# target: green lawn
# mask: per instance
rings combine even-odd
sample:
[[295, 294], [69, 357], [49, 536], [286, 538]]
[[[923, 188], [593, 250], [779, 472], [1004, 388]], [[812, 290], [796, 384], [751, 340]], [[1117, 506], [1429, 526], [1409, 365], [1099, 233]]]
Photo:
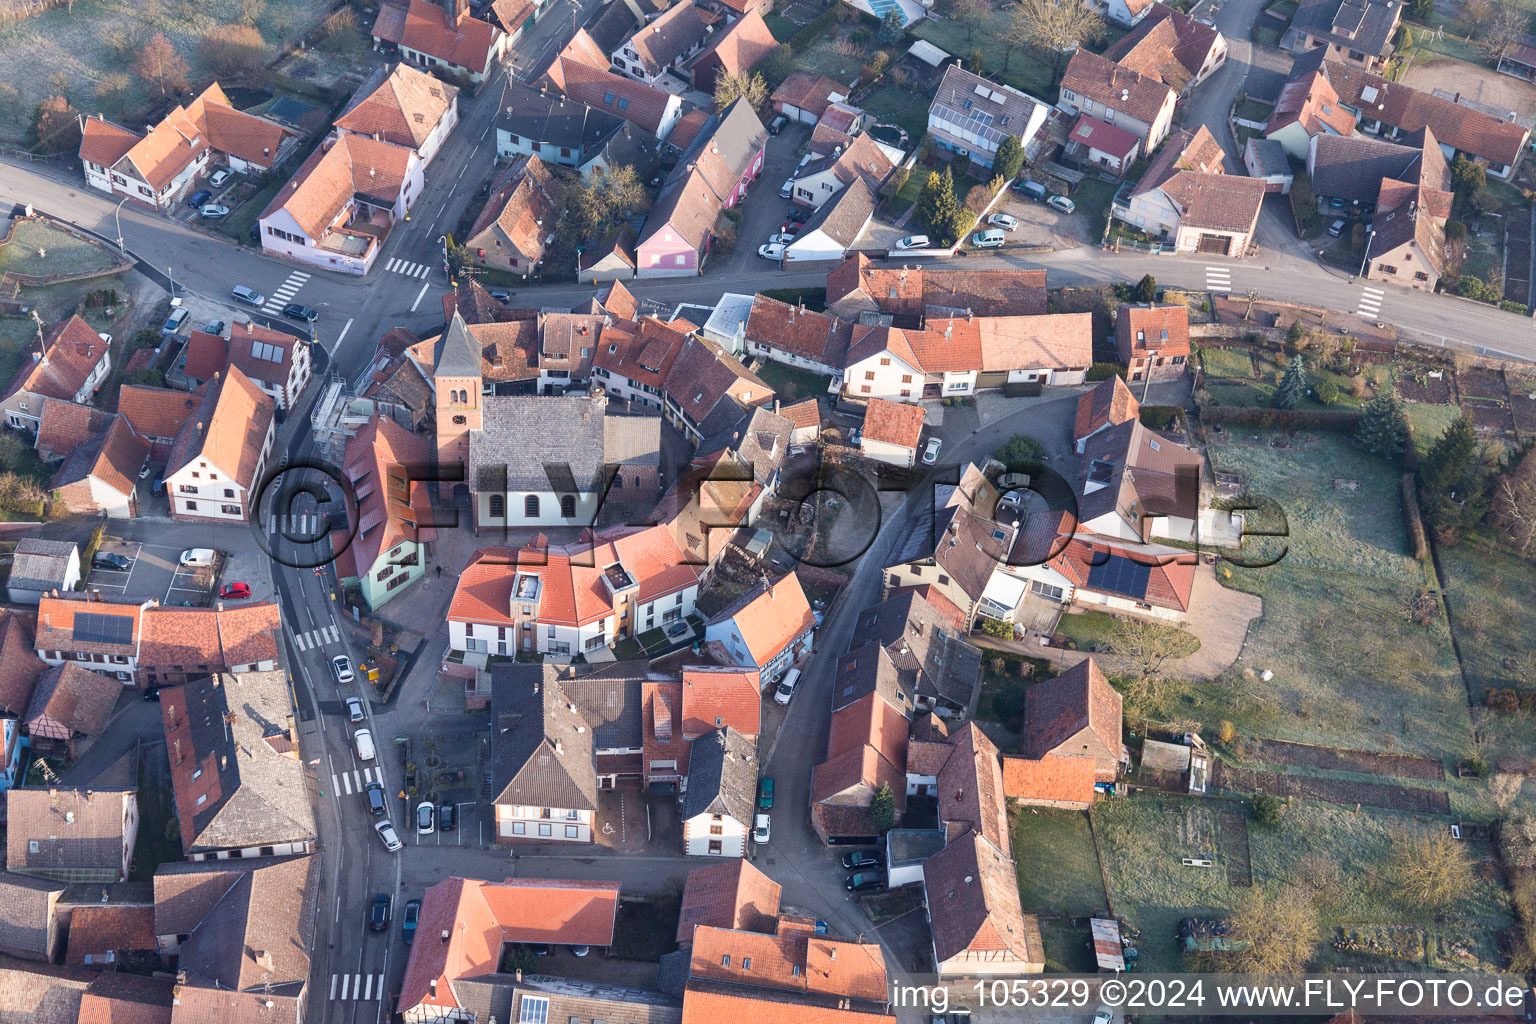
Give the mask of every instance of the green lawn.
[[1088, 610], [1077, 613], [1062, 614], [1056, 630], [1081, 649], [1094, 649], [1095, 645], [1106, 642], [1113, 633], [1116, 622], [1113, 616], [1101, 611]]
[[776, 41], [782, 43], [790, 39], [801, 27], [789, 19], [775, 12], [772, 12], [764, 16], [764, 21]]
[[983, 658], [982, 691], [978, 699], [976, 717], [982, 721], [996, 722], [1011, 732], [1017, 733], [1022, 728], [1026, 693], [1029, 687], [1054, 675], [1049, 661], [1041, 658], [1028, 658], [1018, 653], [986, 649]]
[[1455, 405], [1435, 405], [1424, 403], [1406, 403], [1405, 407], [1408, 420], [1414, 431], [1415, 447], [1421, 454], [1427, 452], [1450, 424], [1459, 417], [1461, 410]]
[[1240, 349], [1213, 347], [1202, 347], [1201, 357], [1207, 378], [1235, 378], [1245, 380], [1251, 378], [1254, 371], [1253, 362], [1248, 353]]
[[1246, 120], [1258, 122], [1263, 122], [1267, 120], [1273, 108], [1272, 104], [1266, 103], [1249, 97], [1242, 100], [1237, 106], [1235, 112], [1237, 117]]
[[93, 271], [106, 271], [118, 265], [120, 259], [115, 251], [96, 241], [61, 229], [42, 219], [22, 219], [15, 222], [8, 245], [0, 246], [0, 274], [7, 271], [40, 277], [65, 274], [71, 275]]
[[911, 144], [915, 144], [926, 131], [930, 99], [909, 87], [888, 83], [884, 80], [862, 100], [862, 107], [875, 116], [878, 121], [898, 125], [907, 131]]
[[1076, 209], [1076, 214], [1092, 225], [1095, 232], [1101, 230], [1107, 222], [1107, 214], [1118, 183], [1102, 181], [1096, 177], [1089, 177], [1073, 192], [1071, 197]]
[[[1455, 964], [1465, 970], [1478, 960], [1497, 965], [1499, 932], [1511, 923], [1503, 891], [1497, 882], [1479, 878], [1466, 899], [1446, 911], [1442, 918], [1400, 903], [1393, 880], [1382, 874], [1397, 829], [1444, 828], [1440, 822], [1420, 823], [1407, 815], [1299, 801], [1287, 809], [1279, 826], [1269, 829], [1248, 823], [1248, 843], [1253, 884], [1261, 888], [1298, 890], [1312, 898], [1327, 932], [1315, 951], [1315, 963], [1326, 966], [1381, 965], [1372, 959], [1340, 953], [1329, 942], [1338, 927], [1360, 930], [1393, 926], [1419, 926], [1428, 930], [1430, 950], [1443, 950], [1452, 941], [1461, 941], [1471, 957]], [[1174, 939], [1180, 917], [1222, 914], [1230, 908], [1239, 891], [1227, 881], [1226, 859], [1241, 837], [1226, 834], [1216, 823], [1222, 806], [1217, 801], [1159, 796], [1098, 802], [1093, 812], [1115, 905], [1142, 932], [1140, 965], [1147, 970], [1179, 970], [1184, 964]], [[1216, 863], [1210, 868], [1183, 865], [1184, 857], [1211, 857]], [[1451, 966], [1431, 953], [1430, 966]]]
[[988, 5], [983, 16], [975, 20], [968, 40], [967, 23], [951, 18], [941, 20], [925, 19], [912, 29], [912, 35], [926, 40], [963, 59], [967, 67], [972, 66], [968, 56], [974, 50], [979, 51], [983, 74], [1021, 90], [1042, 100], [1048, 100], [1053, 94], [1053, 75], [1049, 54], [1026, 47], [1016, 48], [1008, 55], [999, 40], [1005, 36], [1004, 26], [1011, 9]]
[[[1529, 598], [1536, 590], [1536, 566], [1501, 548], [1474, 537], [1454, 546], [1442, 545], [1438, 550], [1444, 585], [1453, 605], [1454, 629], [1473, 694], [1480, 696], [1486, 687], [1532, 687], [1536, 682], [1536, 657], [1529, 639], [1536, 636], [1536, 606]], [[1529, 745], [1525, 729], [1515, 730]]]
[[816, 397], [826, 393], [828, 378], [787, 366], [776, 361], [765, 361], [756, 372], [767, 383], [772, 387], [782, 403], [788, 403], [810, 397]]
[[1014, 807], [1010, 809], [1014, 858], [1018, 866], [1021, 901], [1025, 912], [1088, 915], [1102, 911], [1106, 904], [1099, 864], [1086, 812], [1037, 808]]
[[0, 380], [8, 384], [20, 368], [29, 346], [35, 342], [37, 337], [36, 325], [30, 318], [5, 316], [0, 318]]

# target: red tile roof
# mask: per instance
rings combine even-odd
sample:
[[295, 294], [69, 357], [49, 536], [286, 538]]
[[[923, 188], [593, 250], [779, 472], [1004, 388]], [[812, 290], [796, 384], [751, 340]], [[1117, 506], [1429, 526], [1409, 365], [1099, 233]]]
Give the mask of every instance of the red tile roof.
[[1094, 800], [1095, 763], [1093, 758], [1049, 754], [1037, 760], [1016, 756], [1004, 756], [1002, 760], [1003, 789], [1005, 797], [1030, 802], [1090, 803]]
[[167, 477], [197, 459], [205, 459], [247, 490], [253, 487], [255, 471], [262, 455], [262, 446], [274, 414], [274, 403], [238, 367], [230, 367], [222, 377], [211, 382], [195, 417], [187, 417], [179, 433], [166, 469]]
[[108, 347], [97, 331], [76, 313], [48, 330], [41, 345], [41, 359], [29, 358], [38, 352], [34, 345], [23, 359], [23, 364], [4, 393], [6, 399], [22, 390], [35, 395], [72, 401], [85, 384], [94, 369], [108, 353]]
[[359, 193], [394, 203], [409, 176], [414, 161], [420, 161], [414, 150], [371, 138], [344, 133], [334, 140], [327, 140], [311, 154], [262, 212], [261, 218], [269, 217], [279, 209], [284, 210], [311, 239], [320, 240]]
[[366, 96], [355, 98], [352, 106], [335, 121], [335, 127], [361, 135], [382, 137], [385, 141], [419, 150], [447, 113], [455, 107], [459, 89], [403, 62], [395, 65], [388, 77]]
[[[659, 130], [669, 108], [681, 102], [666, 91], [608, 72], [605, 65], [601, 71], [567, 59], [556, 61], [565, 82], [563, 90], [569, 98], [632, 122], [653, 134]], [[620, 100], [627, 101], [620, 107]]]
[[748, 861], [739, 858], [688, 872], [683, 892], [676, 939], [679, 944], [692, 942], [695, 926], [703, 926], [770, 933], [776, 929], [782, 888]]
[[754, 1024], [896, 1024], [896, 1016], [828, 1006], [785, 1001], [779, 998], [759, 997], [744, 993], [730, 994], [718, 991], [690, 989], [684, 996], [681, 1024], [720, 1024], [724, 1021], [750, 1021]]
[[714, 616], [710, 621], [715, 622], [732, 619], [745, 646], [759, 666], [766, 664], [798, 638], [814, 627], [816, 621], [797, 576], [791, 572], [767, 587], [758, 586], [740, 601]]
[[[452, 985], [456, 980], [495, 972], [505, 942], [540, 942], [564, 945], [586, 944], [605, 947], [611, 944], [620, 888], [619, 882], [509, 879], [502, 883], [453, 877], [426, 889], [417, 930], [421, 940], [412, 945], [397, 1004], [402, 1012], [418, 1006], [458, 1007]], [[445, 943], [437, 939], [443, 932], [450, 936]]]
[[545, 248], [545, 239], [553, 229], [558, 211], [557, 203], [562, 192], [538, 155], [529, 155], [515, 160], [496, 179], [486, 204], [464, 241], [466, 247], [498, 252], [503, 247], [496, 242], [505, 241], [523, 260], [534, 261], [542, 258]]
[[1120, 307], [1116, 322], [1116, 337], [1122, 359], [1144, 356], [1153, 351], [1164, 357], [1190, 355], [1188, 307], [1184, 304], [1152, 305], [1129, 305]]
[[695, 667], [684, 669], [682, 675], [682, 731], [689, 736], [698, 736], [728, 725], [747, 738], [755, 739], [759, 733], [762, 702], [760, 674], [756, 671], [732, 667]]
[[966, 951], [992, 958], [1010, 954], [1026, 963], [1042, 961], [1044, 951], [1029, 948], [1027, 929], [1022, 911], [1016, 868], [1006, 849], [997, 847], [973, 831], [927, 859], [924, 864], [924, 891], [930, 908], [934, 953], [940, 964]]
[[881, 442], [915, 450], [920, 443], [924, 420], [924, 414], [922, 406], [874, 398], [869, 400], [862, 428], [862, 436], [864, 440]]
[[815, 923], [812, 919], [780, 917], [772, 934], [707, 926], [695, 928], [689, 968], [689, 987], [684, 1003], [699, 991], [694, 983], [714, 983], [785, 993], [828, 996], [884, 1004], [887, 998], [887, 970], [880, 945], [836, 939], [814, 933]]
[[[252, 380], [286, 390], [298, 347], [309, 343], [289, 334], [247, 320], [244, 324], [235, 324], [229, 342], [229, 360], [231, 365], [236, 366]], [[276, 361], [258, 357], [258, 352], [262, 355], [275, 354], [281, 357]], [[258, 343], [265, 347], [258, 348]]]
[[155, 931], [155, 909], [153, 905], [139, 906], [107, 906], [79, 906], [71, 913], [68, 948], [68, 964], [85, 965], [87, 955], [92, 955], [94, 964], [101, 965], [111, 962], [103, 960], [106, 954], [139, 951], [158, 951], [158, 942]]
[[1182, 94], [1203, 68], [1210, 53], [1222, 40], [1217, 29], [1157, 2], [1139, 25], [1107, 51], [1105, 56], [1121, 65], [1158, 79]]
[[1122, 378], [1117, 374], [1101, 382], [1090, 391], [1082, 395], [1078, 400], [1074, 430], [1074, 440], [1086, 437], [1103, 426], [1113, 426], [1139, 417], [1140, 404]]
[[824, 75], [818, 75], [805, 71], [794, 71], [784, 79], [771, 95], [771, 102], [777, 105], [788, 104], [819, 119], [834, 95], [846, 96], [849, 91], [847, 87]]
[[[681, 718], [682, 686], [681, 681], [659, 680], [648, 680], [642, 683], [642, 727], [644, 763], [648, 777], [653, 775], [665, 778], [686, 777], [690, 765], [691, 741], [684, 738]], [[673, 769], [653, 769], [652, 765], [658, 761], [671, 760], [677, 762]]]
[[32, 615], [15, 610], [0, 610], [0, 711], [19, 716], [28, 708], [37, 681], [48, 666], [35, 654], [35, 635], [37, 620]]
[[408, 479], [406, 467], [421, 467], [431, 463], [430, 441], [410, 432], [376, 412], [345, 445], [343, 467], [357, 494], [358, 529], [351, 546], [357, 568], [364, 573], [378, 572], [380, 556], [402, 544], [435, 540], [437, 533], [429, 526], [418, 531], [417, 523], [431, 523], [426, 481]]
[[79, 155], [81, 159], [109, 169], [134, 147], [141, 137], [136, 133], [107, 121], [96, 114], [86, 118], [83, 128]]
[[186, 419], [194, 413], [199, 403], [200, 395], [170, 389], [125, 384], [119, 389], [118, 413], [125, 418], [138, 436], [149, 439], [170, 440], [176, 437]]
[[1092, 364], [1092, 316], [1088, 313], [1060, 313], [1028, 316], [977, 316], [976, 321], [981, 347], [980, 370], [998, 371], [1047, 367], [1058, 368], [1086, 369]]
[[174, 980], [168, 978], [150, 978], [117, 971], [108, 971], [101, 974], [88, 988], [81, 999], [77, 1024], [172, 1024]]
[[1330, 130], [1335, 134], [1346, 136], [1354, 132], [1355, 114], [1342, 105], [1338, 94], [1320, 68], [1286, 83], [1265, 127], [1265, 134], [1270, 135], [1292, 123], [1300, 122], [1309, 136]]
[[1087, 114], [1080, 114], [1068, 135], [1069, 142], [1077, 142], [1123, 161], [1129, 157], [1140, 144], [1140, 139], [1132, 133]]
[[695, 60], [692, 66], [693, 79], [697, 87], [712, 92], [717, 74], [720, 70], [732, 75], [739, 75], [751, 69], [779, 45], [768, 28], [760, 12], [755, 8], [723, 30], [717, 30], [709, 44]]
[[373, 35], [467, 69], [477, 74], [487, 71], [491, 51], [502, 33], [499, 28], [465, 14], [454, 24], [450, 24], [447, 13], [441, 5], [425, 0], [410, 0], [404, 11], [397, 5], [385, 3], [381, 7], [373, 28]]
[[36, 449], [45, 460], [61, 457], [84, 445], [107, 426], [111, 415], [93, 407], [45, 396], [35, 443]]
[[844, 366], [853, 330], [852, 322], [787, 303], [760, 294], [755, 296], [745, 327], [745, 339], [836, 368]]
[[1174, 97], [1173, 90], [1156, 78], [1139, 73], [1083, 48], [1079, 48], [1073, 54], [1061, 83], [1063, 88], [1119, 111], [1150, 126], [1157, 120], [1163, 109]]
[[938, 776], [936, 788], [939, 806], [939, 822], [951, 830], [957, 825], [980, 832], [989, 842], [1003, 850], [1011, 848], [998, 749], [973, 721], [967, 723], [949, 739], [954, 752], [945, 762]]
[[187, 343], [184, 370], [186, 376], [197, 381], [206, 381], [224, 370], [228, 364], [228, 342], [223, 336], [211, 334], [198, 330], [192, 330]]
[[1122, 748], [1122, 700], [1090, 656], [1059, 676], [1036, 684], [1030, 688], [1027, 698], [1024, 743], [1025, 756], [1036, 759], [1058, 752], [1057, 748], [1085, 728], [1091, 730], [1108, 751], [1117, 752]]

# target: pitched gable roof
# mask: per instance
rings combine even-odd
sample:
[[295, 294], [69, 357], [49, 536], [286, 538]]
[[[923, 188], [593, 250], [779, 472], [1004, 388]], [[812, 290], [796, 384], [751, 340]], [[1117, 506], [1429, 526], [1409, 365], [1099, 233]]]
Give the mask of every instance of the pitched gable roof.
[[731, 667], [698, 666], [684, 668], [682, 675], [682, 730], [687, 735], [699, 735], [727, 726], [747, 737], [756, 738], [760, 730], [761, 698], [759, 675], [757, 671]]
[[394, 144], [419, 150], [445, 115], [456, 105], [459, 89], [402, 62], [390, 69], [380, 68], [358, 89], [348, 107], [335, 122], [336, 127], [359, 135], [376, 136]]
[[466, 238], [466, 246], [488, 249], [505, 244], [526, 260], [535, 261], [541, 258], [545, 248], [545, 238], [553, 231], [558, 210], [557, 203], [560, 191], [553, 177], [536, 154], [517, 158], [496, 179], [487, 202]]
[[790, 572], [773, 583], [755, 587], [740, 599], [711, 618], [710, 623], [733, 621], [745, 647], [759, 666], [769, 662], [797, 638], [813, 627], [816, 621], [797, 576]]
[[35, 445], [39, 455], [46, 460], [67, 456], [71, 451], [87, 443], [106, 428], [111, 419], [110, 414], [86, 405], [44, 396]]
[[497, 804], [529, 804], [596, 811], [597, 785], [592, 735], [585, 722], [566, 699], [553, 666], [515, 665], [492, 667], [492, 775]]
[[13, 609], [0, 609], [0, 710], [15, 715], [21, 714], [29, 706], [37, 681], [49, 667], [35, 653], [35, 634], [37, 621], [34, 617]]
[[675, 3], [647, 24], [637, 29], [627, 42], [638, 55], [647, 72], [654, 76], [671, 66], [675, 61], [704, 40], [710, 34], [700, 9], [690, 3]]
[[1089, 657], [1061, 675], [1031, 686], [1027, 692], [1024, 733], [1024, 752], [1027, 757], [1038, 759], [1057, 752], [1060, 746], [1083, 729], [1090, 729], [1111, 752], [1118, 752], [1121, 748], [1122, 697], [1110, 685], [1093, 659]]
[[351, 546], [357, 566], [363, 574], [374, 570], [381, 554], [403, 543], [425, 542], [435, 538], [435, 529], [418, 529], [418, 524], [431, 523], [426, 481], [409, 479], [406, 467], [424, 466], [430, 462], [429, 442], [377, 413], [346, 443], [343, 456], [344, 470], [356, 490], [359, 522]]
[[405, 46], [478, 74], [487, 70], [491, 50], [503, 33], [499, 28], [466, 14], [460, 17], [456, 24], [450, 22], [444, 7], [429, 0], [408, 0], [408, 5], [382, 4], [372, 30], [374, 36]]
[[186, 417], [178, 434], [165, 470], [168, 476], [187, 466], [194, 460], [206, 460], [248, 491], [255, 484], [255, 472], [263, 452], [263, 444], [274, 414], [274, 401], [265, 394], [237, 367], [230, 367], [226, 373], [209, 383], [195, 416]]
[[[40, 345], [40, 358], [24, 359], [23, 364], [4, 393], [7, 398], [22, 391], [41, 396], [70, 401], [81, 391], [95, 368], [108, 353], [107, 343], [81, 316], [75, 314], [49, 328]], [[35, 346], [27, 355], [38, 352]]]
[[1021, 905], [1015, 864], [1006, 851], [972, 831], [924, 861], [924, 888], [930, 912], [934, 953], [940, 964], [962, 953], [1008, 954], [1027, 963], [1043, 960], [1043, 951], [1030, 948], [1029, 937]]
[[1140, 23], [1104, 54], [1107, 58], [1135, 71], [1158, 79], [1179, 93], [1183, 93], [1200, 72], [1213, 48], [1221, 41], [1221, 35], [1216, 29], [1161, 3], [1155, 3]]
[[1119, 111], [1148, 125], [1155, 122], [1174, 91], [1157, 78], [1137, 72], [1083, 48], [1078, 48], [1073, 54], [1062, 81], [1062, 87]]
[[921, 406], [873, 398], [868, 401], [862, 429], [862, 436], [864, 440], [884, 443], [915, 450], [920, 443], [924, 420], [924, 413]]
[[1094, 800], [1095, 761], [1086, 757], [1049, 754], [1039, 759], [1005, 755], [1002, 760], [1003, 792], [1006, 798], [1032, 802], [1088, 804]]
[[66, 738], [75, 735], [98, 737], [104, 732], [118, 698], [122, 692], [122, 685], [116, 680], [85, 668], [74, 661], [49, 668], [39, 679], [24, 717], [33, 733], [44, 733], [39, 720], [44, 717], [63, 728]]
[[285, 186], [280, 189], [259, 217], [264, 219], [281, 209], [312, 239], [320, 240], [359, 193], [393, 205], [410, 174], [414, 161], [420, 160], [413, 149], [365, 136], [343, 133], [333, 140], [326, 140], [304, 162]]
[[90, 479], [126, 498], [133, 493], [138, 472], [144, 465], [150, 450], [149, 443], [135, 435], [123, 416], [113, 416], [106, 427], [93, 438], [77, 447], [60, 468], [53, 481], [53, 486], [58, 487]]
[[1140, 404], [1122, 378], [1117, 374], [1099, 383], [1090, 391], [1082, 395], [1078, 401], [1073, 435], [1075, 441], [1084, 438], [1105, 426], [1114, 426], [1139, 417]]
[[[694, 81], [702, 88], [712, 88], [719, 70], [735, 76], [745, 73], [774, 50], [779, 44], [768, 28], [759, 10], [754, 8], [724, 29], [716, 31], [706, 48], [695, 60], [693, 66]], [[703, 69], [716, 69], [702, 76]]]
[[749, 861], [737, 858], [689, 872], [683, 890], [676, 939], [679, 944], [691, 942], [695, 927], [703, 926], [771, 933], [775, 928], [782, 888]]
[[705, 814], [721, 814], [743, 823], [751, 822], [755, 807], [758, 769], [755, 744], [728, 725], [704, 734], [693, 741], [690, 756], [688, 782], [680, 812], [684, 822]]
[[606, 58], [601, 69], [596, 69], [566, 58], [557, 58], [555, 65], [561, 69], [559, 77], [564, 83], [562, 90], [569, 98], [636, 124], [653, 134], [659, 131], [671, 107], [681, 104], [679, 100], [663, 90], [608, 72]]
[[1116, 335], [1121, 355], [1145, 356], [1152, 352], [1164, 357], [1190, 354], [1188, 309], [1186, 304], [1139, 304], [1120, 306], [1116, 320]]
[[835, 96], [847, 96], [847, 87], [824, 75], [819, 75], [806, 71], [793, 71], [775, 89], [770, 98], [772, 103], [789, 105], [818, 119]]
[[953, 750], [938, 774], [936, 790], [938, 796], [940, 824], [953, 835], [957, 828], [963, 831], [975, 830], [994, 846], [1005, 851], [1010, 848], [1009, 832], [998, 749], [972, 721], [967, 723], [948, 740]]
[[78, 869], [122, 870], [127, 827], [126, 797], [132, 798], [133, 790], [16, 787], [5, 793], [7, 820], [7, 870], [39, 875]]

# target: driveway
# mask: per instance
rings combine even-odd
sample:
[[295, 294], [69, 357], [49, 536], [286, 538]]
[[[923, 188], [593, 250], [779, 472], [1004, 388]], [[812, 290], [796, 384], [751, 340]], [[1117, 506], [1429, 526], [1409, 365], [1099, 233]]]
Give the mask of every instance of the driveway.
[[766, 276], [778, 267], [757, 256], [757, 248], [777, 233], [793, 207], [791, 201], [779, 198], [779, 188], [794, 170], [800, 159], [801, 150], [808, 143], [811, 129], [807, 125], [793, 124], [784, 128], [778, 136], [770, 136], [766, 145], [763, 170], [737, 208], [743, 211], [736, 247], [731, 256], [710, 259], [705, 265], [705, 274], [741, 273], [760, 269]]

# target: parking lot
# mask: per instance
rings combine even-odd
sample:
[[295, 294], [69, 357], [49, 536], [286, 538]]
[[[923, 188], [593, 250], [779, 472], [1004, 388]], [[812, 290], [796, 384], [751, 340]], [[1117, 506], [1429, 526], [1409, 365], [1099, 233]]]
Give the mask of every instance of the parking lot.
[[107, 538], [97, 555], [119, 555], [128, 560], [127, 568], [115, 569], [104, 566], [100, 558], [94, 559], [86, 580], [88, 591], [99, 592], [104, 598], [155, 599], [165, 606], [208, 607], [215, 602], [219, 588], [230, 583], [245, 583], [250, 589], [249, 601], [267, 600], [275, 596], [274, 585], [266, 559], [255, 553], [230, 554], [218, 551], [213, 566], [187, 567], [178, 564], [183, 548]]

